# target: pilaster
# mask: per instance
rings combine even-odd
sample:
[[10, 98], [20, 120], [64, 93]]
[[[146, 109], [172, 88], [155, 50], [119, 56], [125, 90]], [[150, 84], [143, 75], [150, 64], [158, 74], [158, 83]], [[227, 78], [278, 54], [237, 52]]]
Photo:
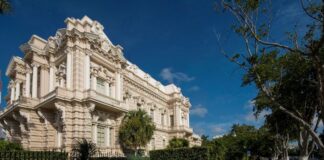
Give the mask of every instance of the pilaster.
[[31, 74], [33, 74], [32, 83], [32, 96], [33, 98], [37, 98], [38, 96], [37, 89], [38, 91], [38, 69], [39, 65], [34, 63], [35, 64], [32, 64], [33, 69], [33, 73]]

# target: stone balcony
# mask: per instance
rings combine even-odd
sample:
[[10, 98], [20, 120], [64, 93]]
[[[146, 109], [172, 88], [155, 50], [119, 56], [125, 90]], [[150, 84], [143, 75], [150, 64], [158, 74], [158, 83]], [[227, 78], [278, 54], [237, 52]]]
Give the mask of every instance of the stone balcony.
[[51, 100], [52, 99], [58, 99], [70, 101], [70, 100], [74, 100], [82, 102], [93, 102], [100, 106], [104, 109], [111, 109], [115, 111], [124, 112], [128, 111], [128, 106], [120, 101], [117, 100], [109, 96], [103, 94], [91, 89], [84, 91], [75, 91], [69, 90], [65, 88], [60, 87], [56, 87], [54, 90], [43, 97], [40, 100], [41, 104]]
[[179, 132], [185, 132], [189, 134], [192, 134], [193, 133], [193, 129], [187, 126], [182, 126], [184, 125], [180, 126], [176, 126], [172, 127], [172, 129], [170, 130], [177, 132], [181, 131]]
[[189, 127], [185, 126], [176, 126], [170, 127], [172, 126], [163, 125], [163, 126], [159, 124], [154, 124], [156, 125], [156, 129], [159, 130], [164, 131], [179, 132], [185, 132], [189, 134], [192, 134], [193, 133], [193, 129]]
[[38, 101], [40, 100], [27, 97], [21, 96], [16, 100], [12, 101], [11, 103], [7, 103], [7, 107], [3, 109], [0, 113], [1, 116], [3, 116], [7, 113], [11, 111], [16, 109], [17, 107], [26, 108], [31, 108], [40, 102]]
[[111, 97], [95, 91], [90, 89], [82, 92], [80, 91], [75, 91], [69, 90], [65, 88], [60, 87], [56, 87], [55, 89], [44, 96], [40, 98], [33, 98], [29, 97], [21, 96], [16, 100], [15, 99], [12, 103], [8, 103], [6, 108], [1, 112], [4, 113], [10, 110], [12, 110], [19, 106], [19, 107], [30, 108], [36, 108], [40, 107], [44, 104], [50, 102], [55, 99], [64, 100], [71, 101], [69, 100], [74, 100], [82, 102], [93, 102], [99, 105], [103, 109], [108, 109], [119, 112], [124, 112], [128, 111], [128, 105]]
[[111, 97], [101, 93], [94, 90], [88, 89], [90, 90], [88, 90], [84, 92], [84, 96], [83, 100], [96, 102], [96, 103], [100, 104], [104, 108], [109, 107], [116, 110], [124, 112], [128, 111], [128, 105]]

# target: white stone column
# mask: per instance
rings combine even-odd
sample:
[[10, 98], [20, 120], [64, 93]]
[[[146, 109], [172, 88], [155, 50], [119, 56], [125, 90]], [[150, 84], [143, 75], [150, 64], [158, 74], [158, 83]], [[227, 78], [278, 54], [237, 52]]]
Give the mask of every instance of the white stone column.
[[66, 88], [71, 89], [72, 83], [72, 54], [73, 53], [69, 52], [67, 54], [66, 65], [67, 63], [66, 72]]
[[15, 94], [16, 92], [15, 99], [16, 100], [18, 100], [20, 95], [20, 83], [21, 82], [17, 81], [15, 87], [16, 87], [16, 91]]
[[92, 90], [96, 90], [97, 82], [97, 78], [93, 73], [91, 77], [92, 86]]
[[182, 126], [183, 125], [182, 118], [181, 113], [182, 115], [182, 111], [180, 107], [178, 107], [178, 114], [177, 112], [178, 116], [177, 114], [179, 126]]
[[10, 98], [11, 104], [15, 98], [15, 89], [12, 83], [11, 88], [11, 93]]
[[25, 88], [26, 86], [25, 95], [26, 97], [30, 97], [30, 73], [31, 72], [27, 71], [26, 76], [26, 81], [25, 86], [26, 84]]
[[32, 87], [32, 96], [33, 98], [37, 98], [37, 93], [38, 83], [37, 85], [38, 81], [38, 68], [39, 66], [35, 64], [33, 66], [33, 72]]
[[85, 90], [91, 89], [90, 88], [90, 54], [86, 54], [85, 56], [84, 65], [84, 82]]
[[105, 84], [105, 94], [108, 96], [110, 96], [110, 91], [109, 82], [106, 81]]
[[116, 85], [115, 91], [116, 95], [116, 97], [114, 97], [118, 100], [121, 100], [121, 78], [120, 71], [117, 71], [115, 75]]
[[57, 147], [59, 147], [59, 149], [62, 145], [62, 136], [61, 127], [59, 127], [57, 131]]
[[189, 128], [190, 125], [189, 112], [187, 114], [187, 125]]
[[50, 66], [49, 71], [49, 92], [53, 91], [54, 89], [54, 80], [55, 82], [54, 68], [53, 66]]
[[164, 126], [168, 126], [167, 121], [168, 123], [167, 118], [168, 117], [166, 111], [164, 114]]
[[93, 124], [95, 125], [92, 125], [92, 139], [93, 143], [97, 144], [97, 124]]
[[117, 97], [114, 95], [116, 95], [115, 88], [115, 84], [113, 83], [109, 84], [111, 85], [110, 89], [111, 87], [111, 93], [110, 91], [111, 95], [109, 95], [113, 98]]
[[111, 128], [107, 127], [105, 129], [105, 146], [108, 147], [110, 146], [110, 129]]

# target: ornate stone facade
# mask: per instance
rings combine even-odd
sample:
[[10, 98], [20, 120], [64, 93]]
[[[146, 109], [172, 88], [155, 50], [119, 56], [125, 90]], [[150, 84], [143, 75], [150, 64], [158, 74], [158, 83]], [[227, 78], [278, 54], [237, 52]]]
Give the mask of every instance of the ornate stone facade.
[[0, 116], [0, 124], [5, 130], [8, 139], [22, 144], [25, 149], [35, 150], [64, 149], [69, 151], [76, 139], [86, 138], [93, 141], [104, 151], [110, 151], [121, 152], [118, 140], [118, 130], [123, 116], [127, 111], [142, 108], [152, 117], [157, 127], [154, 136], [147, 149], [159, 149], [164, 148], [172, 137], [183, 137], [188, 139], [192, 145], [200, 145], [200, 138], [194, 134], [189, 124], [189, 112], [190, 104], [189, 99], [183, 96], [179, 88], [172, 84], [165, 86], [151, 77], [136, 66], [125, 59], [123, 55], [123, 48], [112, 43], [103, 31], [103, 25], [85, 16], [81, 20], [68, 17], [65, 21], [67, 28], [59, 29], [54, 37], [49, 37], [47, 41], [35, 35], [31, 37], [29, 41], [20, 47], [24, 54], [23, 58], [13, 57], [9, 64], [6, 74], [10, 79], [8, 87], [7, 106]]

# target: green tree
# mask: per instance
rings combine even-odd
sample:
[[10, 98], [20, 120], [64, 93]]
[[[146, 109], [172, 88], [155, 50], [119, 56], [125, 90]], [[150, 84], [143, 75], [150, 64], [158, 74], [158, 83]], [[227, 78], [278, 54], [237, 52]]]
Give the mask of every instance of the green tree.
[[120, 143], [125, 149], [129, 149], [133, 151], [136, 155], [138, 154], [139, 150], [146, 146], [146, 145], [151, 139], [154, 133], [155, 127], [155, 126], [152, 120], [147, 114], [145, 111], [140, 109], [140, 110], [135, 111], [131, 111], [127, 113], [126, 114], [122, 121], [119, 132], [119, 137]]
[[178, 148], [189, 147], [189, 141], [187, 139], [181, 138], [177, 138], [176, 137], [172, 138], [170, 141], [169, 139], [169, 143], [167, 147], [167, 148], [171, 149], [172, 148]]
[[[308, 124], [314, 126], [313, 132], [317, 132], [318, 125], [319, 121], [313, 121], [318, 112], [318, 101], [312, 97], [316, 97], [316, 90], [314, 86], [308, 83], [315, 80], [314, 70], [309, 60], [297, 53], [287, 53], [283, 55], [279, 55], [276, 51], [268, 54], [262, 55], [256, 60], [257, 64], [255, 68], [264, 80], [272, 82], [271, 91], [272, 95], [276, 100], [276, 104], [262, 91], [260, 91], [255, 99], [255, 110], [257, 114], [265, 110], [271, 110], [271, 115], [267, 117], [267, 124], [274, 133], [282, 139], [281, 147], [284, 157], [288, 157], [288, 141], [294, 139], [298, 141], [300, 157], [309, 157], [314, 148], [314, 142], [308, 132], [302, 124], [294, 118], [285, 116], [287, 114], [279, 109], [277, 103], [284, 105], [288, 111], [295, 114]], [[251, 77], [255, 77], [249, 73], [246, 76], [244, 83], [248, 83], [252, 82]]]
[[209, 154], [210, 160], [223, 160], [225, 159], [226, 149], [227, 149], [223, 141], [222, 142], [222, 138], [219, 138], [211, 140], [206, 139], [204, 143], [202, 143], [202, 147], [204, 147], [208, 148], [209, 152]]
[[0, 15], [3, 14], [10, 12], [12, 8], [11, 9], [11, 5], [9, 1], [7, 0], [0, 0]]
[[[303, 133], [306, 140], [308, 135], [314, 141], [324, 155], [324, 144], [320, 139], [316, 131], [317, 122], [313, 123], [309, 119], [318, 115], [319, 121], [323, 121], [324, 117], [324, 67], [324, 33], [324, 6], [323, 1], [307, 1], [301, 0], [301, 6], [305, 12], [305, 16], [311, 17], [312, 21], [308, 26], [308, 32], [302, 36], [292, 29], [287, 36], [288, 43], [282, 43], [271, 38], [270, 30], [273, 14], [271, 7], [271, 1], [267, 0], [258, 1], [252, 0], [222, 0], [222, 5], [225, 10], [230, 12], [237, 20], [233, 27], [236, 33], [242, 38], [247, 51], [230, 56], [224, 52], [225, 56], [231, 61], [239, 65], [245, 72], [244, 83], [255, 85], [259, 92], [258, 96], [260, 96], [266, 101], [267, 107], [271, 107], [273, 111], [279, 110], [295, 120], [293, 123], [298, 123], [300, 131]], [[307, 62], [299, 66], [299, 61], [289, 61], [285, 62], [283, 58], [294, 59], [295, 56]], [[305, 96], [306, 91], [311, 91], [309, 95], [304, 99], [299, 100], [298, 97]], [[306, 106], [301, 106], [299, 102], [307, 102]], [[295, 90], [303, 92], [297, 94], [292, 92]], [[313, 94], [312, 86], [315, 90], [315, 94]], [[309, 145], [309, 140], [304, 142]], [[309, 109], [312, 113], [307, 113]], [[298, 77], [301, 73], [302, 78]], [[295, 82], [294, 77], [298, 79]], [[311, 64], [310, 67], [306, 64]]]

